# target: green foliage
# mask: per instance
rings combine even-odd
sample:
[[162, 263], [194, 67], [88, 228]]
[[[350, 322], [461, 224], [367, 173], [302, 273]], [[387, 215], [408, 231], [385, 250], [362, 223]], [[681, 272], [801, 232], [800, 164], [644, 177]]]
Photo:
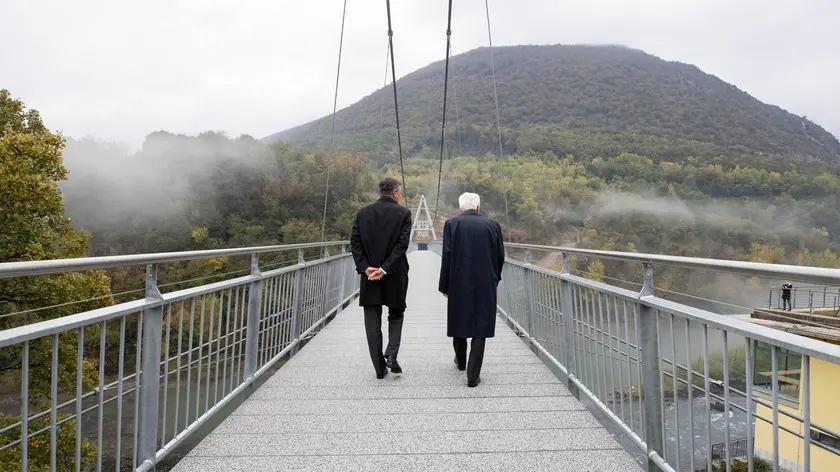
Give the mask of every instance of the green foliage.
[[[20, 101], [12, 99], [8, 91], [2, 90], [0, 96], [0, 229], [0, 262], [9, 262], [81, 257], [86, 254], [90, 234], [74, 231], [69, 219], [65, 217], [63, 200], [57, 183], [68, 175], [62, 161], [63, 137], [48, 131], [36, 110], [26, 110]], [[109, 278], [101, 270], [61, 275], [0, 280], [0, 330], [32, 322], [55, 318], [77, 311], [105, 306], [113, 302], [107, 296], [110, 290]], [[98, 363], [84, 358], [80, 375], [77, 366], [78, 332], [66, 332], [57, 337], [57, 383], [60, 391], [75, 391], [77, 376], [81, 377], [84, 389], [91, 389], [98, 381]], [[32, 340], [29, 344], [29, 401], [36, 409], [48, 405], [52, 375], [53, 337]], [[20, 385], [22, 347], [17, 345], [0, 349], [0, 369], [4, 380]], [[65, 470], [72, 470], [75, 446], [74, 422], [68, 422], [59, 429], [57, 451]], [[30, 470], [49, 470], [49, 440], [37, 437], [30, 440]], [[0, 453], [0, 468], [7, 471], [19, 468], [20, 457], [14, 455], [15, 447]], [[105, 297], [73, 306], [65, 306], [9, 317], [2, 315], [91, 298]], [[99, 326], [85, 328], [86, 340], [95, 340], [99, 333]], [[91, 445], [84, 440], [83, 459], [86, 464], [93, 453]], [[0, 416], [0, 427], [19, 421], [19, 417]], [[4, 439], [18, 439], [21, 431], [17, 429], [4, 434]], [[32, 432], [46, 425], [43, 420], [30, 422]], [[91, 343], [84, 344], [85, 353]]]
[[[774, 470], [771, 462], [754, 456], [752, 471], [755, 472], [770, 472]], [[734, 461], [729, 470], [732, 472], [748, 472], [749, 468], [745, 461], [738, 460]], [[724, 472], [728, 470], [724, 462], [719, 465], [713, 465], [711, 470], [714, 472]], [[708, 469], [704, 468], [702, 469], [698, 469], [697, 472], [704, 472]]]
[[599, 260], [591, 260], [588, 265], [586, 270], [587, 274], [587, 278], [599, 282], [604, 282], [603, 278], [605, 269], [604, 263]]
[[[62, 472], [70, 472], [75, 470], [76, 422], [71, 419], [58, 426], [56, 433], [56, 470]], [[51, 448], [49, 431], [30, 437], [28, 448], [28, 470], [35, 472], [45, 472], [50, 471], [51, 456]], [[22, 469], [20, 445], [0, 451], [0, 470], [9, 471]], [[80, 459], [82, 470], [91, 470], [96, 464], [96, 447], [86, 438], [81, 441], [81, 455]], [[0, 444], [7, 444], [21, 439], [21, 428], [18, 427], [0, 435]], [[47, 417], [29, 422], [28, 429], [30, 435], [37, 431], [50, 426], [50, 419], [48, 415]], [[0, 414], [0, 428], [14, 424], [20, 421], [20, 417], [12, 417]], [[68, 417], [60, 414], [56, 416], [59, 422]]]

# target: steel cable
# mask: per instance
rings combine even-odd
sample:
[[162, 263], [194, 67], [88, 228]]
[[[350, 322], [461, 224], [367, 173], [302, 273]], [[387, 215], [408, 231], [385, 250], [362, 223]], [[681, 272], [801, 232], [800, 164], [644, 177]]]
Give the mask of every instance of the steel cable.
[[441, 142], [439, 164], [439, 170], [434, 218], [431, 224], [434, 225], [437, 221], [441, 186], [444, 151], [446, 139], [445, 138], [446, 110], [448, 86], [451, 39], [452, 0], [449, 0], [448, 7], [448, 15], [446, 35], [447, 37], [446, 45], [445, 68], [444, 82], [443, 105], [441, 132]]

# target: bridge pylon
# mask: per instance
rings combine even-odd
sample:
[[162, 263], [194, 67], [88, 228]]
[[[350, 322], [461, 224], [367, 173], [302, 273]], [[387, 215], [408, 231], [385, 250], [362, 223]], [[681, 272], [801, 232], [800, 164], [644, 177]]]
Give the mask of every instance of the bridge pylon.
[[410, 238], [410, 242], [415, 243], [426, 243], [437, 240], [437, 238], [433, 223], [426, 200], [424, 195], [420, 195], [420, 200], [414, 215]]

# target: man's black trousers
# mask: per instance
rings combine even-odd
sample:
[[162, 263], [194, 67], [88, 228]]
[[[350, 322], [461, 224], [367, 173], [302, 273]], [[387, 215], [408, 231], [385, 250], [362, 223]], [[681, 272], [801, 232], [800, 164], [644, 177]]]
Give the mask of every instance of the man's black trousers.
[[[385, 369], [385, 359], [383, 356], [383, 338], [381, 326], [382, 324], [382, 305], [377, 306], [364, 306], [364, 318], [366, 335], [370, 354], [374, 367], [377, 373], [382, 373]], [[385, 356], [396, 358], [399, 351], [405, 308], [395, 309], [389, 307], [388, 318], [389, 330], [389, 339], [387, 347], [384, 353]]]
[[479, 378], [485, 350], [486, 338], [472, 338], [469, 356], [469, 362], [467, 362], [467, 339], [454, 337], [453, 344], [456, 355], [456, 360], [459, 368], [462, 368], [466, 363], [468, 381], [474, 381]]

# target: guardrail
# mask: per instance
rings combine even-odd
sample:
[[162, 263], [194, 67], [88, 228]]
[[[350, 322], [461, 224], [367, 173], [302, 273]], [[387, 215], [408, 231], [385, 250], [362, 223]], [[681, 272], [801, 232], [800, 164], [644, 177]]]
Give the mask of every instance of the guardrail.
[[[19, 417], [6, 417], [0, 425], [0, 466], [19, 466], [20, 471], [30, 470], [30, 464], [41, 460], [40, 471], [49, 463], [49, 470], [101, 470], [105, 461], [118, 470], [154, 471], [155, 465], [286, 355], [295, 353], [303, 340], [315, 333], [357, 295], [357, 276], [351, 256], [343, 250], [347, 241], [220, 250], [0, 264], [0, 278], [19, 277], [146, 264], [145, 298], [0, 332], [0, 352], [20, 358]], [[158, 265], [165, 263], [235, 255], [251, 255], [250, 275], [168, 293], [160, 293], [157, 282]], [[264, 272], [259, 270], [259, 253], [298, 251], [298, 264]], [[322, 248], [322, 258], [304, 262], [304, 249]], [[48, 394], [30, 397], [30, 386], [48, 386]], [[117, 373], [109, 379], [104, 366], [109, 362], [117, 365]], [[328, 247], [341, 246], [341, 253], [330, 257]]]
[[[744, 437], [731, 441], [730, 446], [730, 458], [737, 459], [747, 458], [748, 454], [748, 449], [753, 446], [753, 445], [748, 442], [748, 438]], [[720, 443], [712, 445], [712, 460], [721, 460], [725, 459], [726, 449], [726, 443]]]
[[[835, 313], [840, 311], [840, 288], [836, 287], [820, 286], [812, 286], [796, 287], [791, 288], [790, 299], [790, 307], [793, 309], [808, 309], [812, 314], [815, 309], [830, 309]], [[768, 309], [784, 309], [781, 287], [769, 287], [769, 294]]]
[[[762, 448], [748, 448], [747, 461], [752, 471], [758, 456], [773, 463], [774, 469], [794, 467], [781, 453], [780, 442], [798, 441], [804, 445], [797, 469], [810, 470], [812, 461], [837, 461], [840, 451], [829, 441], [816, 441], [812, 437], [840, 437], [829, 428], [836, 425], [836, 416], [822, 390], [812, 399], [811, 365], [818, 362], [825, 382], [840, 362], [840, 347], [666, 300], [655, 295], [654, 264], [820, 283], [840, 284], [840, 270], [712, 260], [507, 243], [507, 249], [528, 251], [525, 263], [508, 258], [499, 289], [499, 310], [509, 323], [527, 339], [538, 354], [559, 374], [575, 395], [588, 397], [648, 458], [648, 471], [694, 471], [704, 467], [711, 472], [714, 443], [723, 442], [723, 460], [730, 465], [737, 451], [732, 450], [732, 438], [746, 436], [749, 445], [760, 435]], [[570, 255], [574, 255], [642, 263], [644, 286], [638, 293], [570, 274]], [[530, 264], [530, 255], [537, 250], [563, 254], [563, 266], [559, 272]]]

